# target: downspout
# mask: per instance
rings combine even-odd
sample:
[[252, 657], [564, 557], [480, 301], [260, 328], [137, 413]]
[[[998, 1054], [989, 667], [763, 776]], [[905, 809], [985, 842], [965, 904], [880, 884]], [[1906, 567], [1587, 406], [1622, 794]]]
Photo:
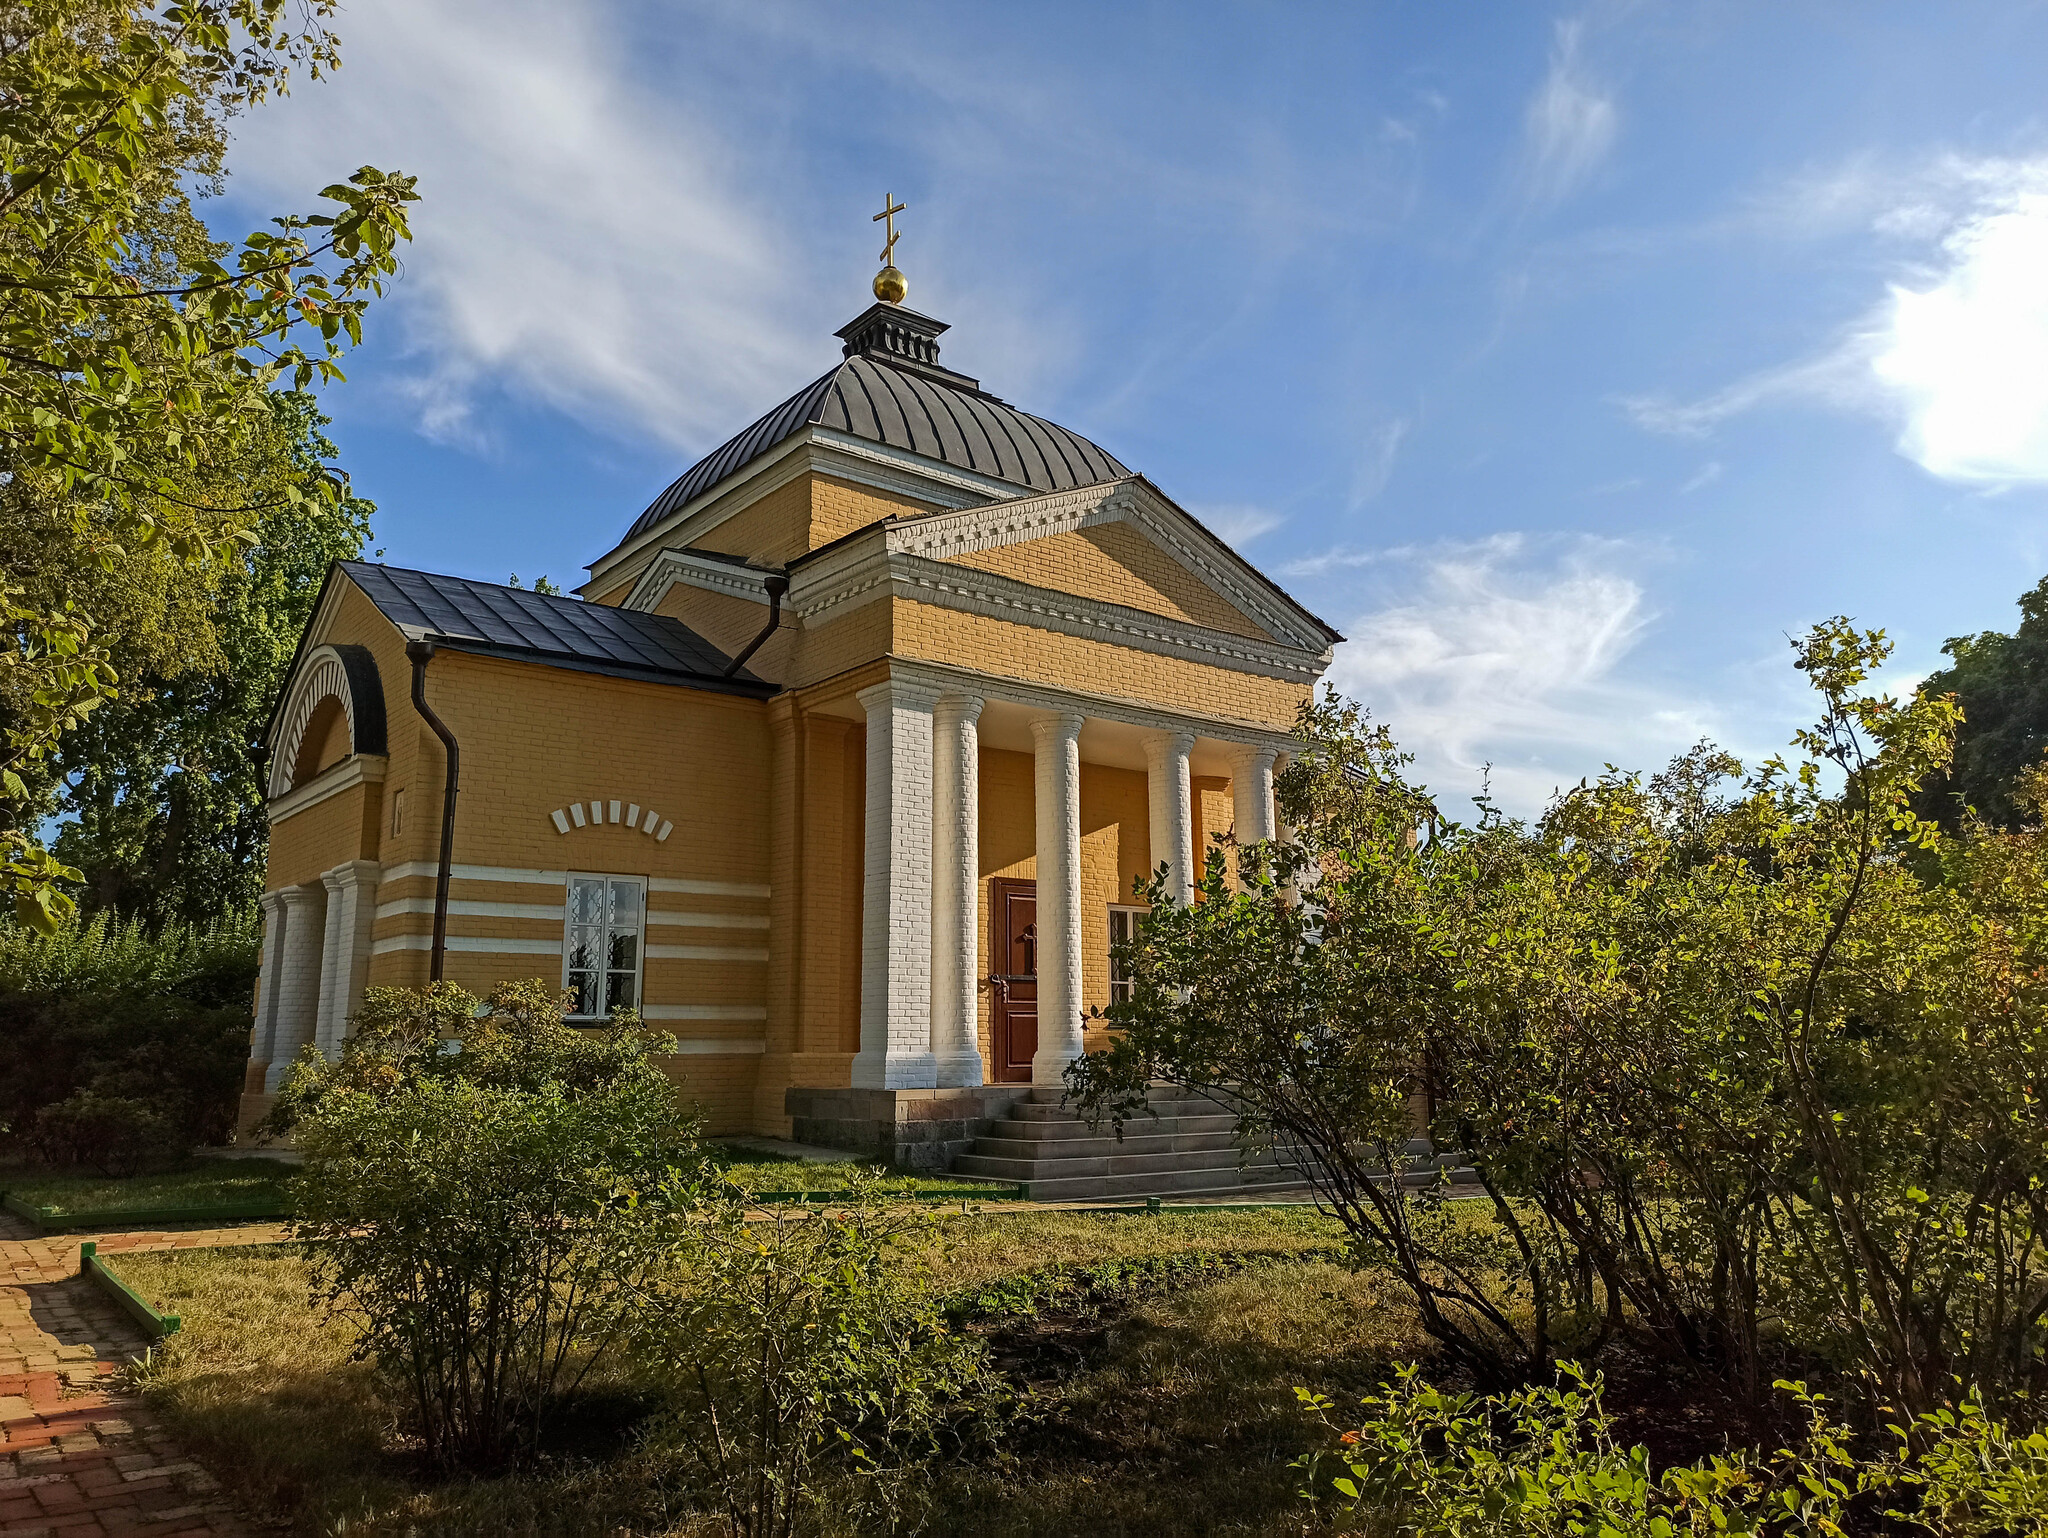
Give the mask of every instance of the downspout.
[[764, 577], [764, 587], [769, 599], [770, 615], [764, 629], [728, 665], [721, 676], [731, 678], [779, 627], [781, 601], [791, 585], [786, 575], [771, 574]]
[[413, 667], [411, 697], [414, 708], [443, 744], [446, 756], [444, 798], [434, 911], [429, 980], [436, 983], [443, 979], [446, 939], [446, 925], [452, 867], [453, 838], [459, 779], [459, 747], [453, 734], [427, 703], [425, 692], [426, 668], [436, 649], [431, 641], [417, 640], [407, 643], [406, 654]]

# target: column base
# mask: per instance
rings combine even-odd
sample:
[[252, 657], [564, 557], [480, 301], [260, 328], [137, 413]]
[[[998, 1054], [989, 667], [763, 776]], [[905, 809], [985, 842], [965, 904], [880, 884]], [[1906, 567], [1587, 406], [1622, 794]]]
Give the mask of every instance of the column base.
[[1010, 1105], [1030, 1095], [1029, 1085], [996, 1085], [956, 1089], [828, 1089], [792, 1087], [784, 1095], [795, 1141], [844, 1150], [862, 1157], [880, 1160], [898, 1169], [922, 1173], [943, 1172], [1004, 1115]]
[[1064, 1089], [1066, 1085], [1065, 1071], [1082, 1053], [1077, 1050], [1073, 1052], [1052, 1051], [1042, 1051], [1034, 1055], [1032, 1062], [1032, 1087], [1040, 1089]]
[[851, 1085], [864, 1089], [931, 1089], [937, 1086], [937, 1062], [931, 1053], [888, 1055], [863, 1051], [853, 1057], [850, 1073]]
[[277, 1095], [253, 1091], [244, 1093], [240, 1099], [236, 1123], [236, 1136], [238, 1141], [247, 1139], [254, 1127], [264, 1119], [274, 1107]]
[[983, 1060], [977, 1050], [960, 1053], [936, 1056], [936, 1084], [941, 1089], [978, 1088], [984, 1085], [986, 1076]]

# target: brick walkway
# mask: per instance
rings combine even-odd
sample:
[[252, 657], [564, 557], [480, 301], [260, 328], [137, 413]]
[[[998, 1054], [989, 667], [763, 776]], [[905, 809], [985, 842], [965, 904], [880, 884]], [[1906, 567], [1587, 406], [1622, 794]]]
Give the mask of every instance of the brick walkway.
[[[137, 1396], [122, 1391], [115, 1377], [120, 1367], [146, 1350], [146, 1338], [97, 1285], [79, 1276], [79, 1236], [36, 1238], [21, 1220], [0, 1213], [0, 1533], [4, 1538], [121, 1536], [125, 1538], [250, 1534], [254, 1529], [235, 1514], [211, 1478], [160, 1432]], [[103, 1256], [136, 1251], [274, 1242], [283, 1237], [282, 1225], [264, 1224], [222, 1229], [91, 1235]]]

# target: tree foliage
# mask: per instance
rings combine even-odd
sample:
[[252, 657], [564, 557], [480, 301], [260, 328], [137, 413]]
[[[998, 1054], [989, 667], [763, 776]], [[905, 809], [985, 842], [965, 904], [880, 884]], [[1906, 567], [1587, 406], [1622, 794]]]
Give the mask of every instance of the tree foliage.
[[[1071, 1074], [1084, 1106], [1128, 1116], [1157, 1077], [1242, 1105], [1255, 1128], [1287, 1144], [1352, 1233], [1360, 1260], [1390, 1269], [1417, 1300], [1427, 1329], [1490, 1382], [1526, 1381], [1557, 1353], [1590, 1353], [1617, 1337], [1757, 1403], [1768, 1394], [1771, 1352], [1812, 1352], [1870, 1383], [1875, 1401], [1921, 1416], [1946, 1403], [1958, 1378], [1996, 1403], [2039, 1384], [2048, 1298], [2048, 1121], [2035, 1089], [2048, 1067], [2048, 837], [2036, 823], [2007, 834], [1974, 823], [1952, 838], [1911, 811], [1917, 785], [1947, 762], [1956, 707], [1928, 694], [1902, 704], [1865, 689], [1887, 643], [1838, 620], [1816, 628], [1797, 652], [1821, 708], [1793, 752], [1745, 774], [1730, 756], [1703, 746], [1651, 779], [1614, 770], [1559, 797], [1533, 825], [1489, 813], [1469, 827], [1441, 817], [1384, 733], [1334, 698], [1304, 714], [1305, 751], [1278, 786], [1295, 845], [1241, 850], [1242, 890], [1213, 858], [1196, 905], [1156, 904], [1128, 955], [1135, 997], [1109, 1011], [1122, 1037]], [[1462, 1151], [1491, 1200], [1495, 1224], [1458, 1223], [1435, 1194], [1402, 1189], [1404, 1139], [1426, 1121], [1439, 1146]]]
[[1931, 696], [1954, 694], [1962, 714], [1952, 766], [1930, 777], [1916, 802], [1923, 815], [1938, 819], [1951, 831], [1960, 831], [1966, 807], [1997, 827], [2016, 827], [2027, 819], [2018, 794], [2025, 772], [2041, 766], [2048, 751], [2048, 577], [2018, 599], [2022, 619], [2012, 635], [1991, 631], [1948, 640], [1942, 648], [1951, 661], [1921, 684], [1921, 693]]
[[[21, 769], [41, 762], [118, 689], [111, 637], [79, 596], [78, 574], [139, 559], [205, 568], [248, 537], [266, 508], [234, 479], [252, 436], [274, 420], [267, 396], [281, 378], [298, 388], [340, 376], [335, 359], [360, 337], [363, 309], [396, 268], [413, 181], [368, 167], [321, 191], [331, 212], [282, 216], [232, 252], [204, 240], [188, 210], [188, 188], [219, 176], [223, 119], [285, 89], [301, 68], [317, 78], [338, 61], [329, 0], [190, 0], [158, 7], [135, 0], [8, 0], [0, 9], [0, 398], [0, 468], [17, 518], [42, 516], [54, 538], [11, 543], [0, 555], [0, 615], [11, 644], [0, 656], [0, 788], [15, 807], [0, 875], [23, 920], [49, 928], [70, 906], [55, 884], [69, 873], [25, 829], [32, 799]], [[275, 505], [301, 504], [309, 488], [292, 478], [275, 489]], [[319, 477], [309, 495], [331, 504], [343, 494], [336, 479]], [[71, 565], [52, 568], [38, 552], [64, 553]]]
[[[192, 613], [168, 657], [159, 641], [110, 643], [125, 680], [121, 696], [93, 713], [48, 759], [52, 810], [63, 817], [53, 853], [83, 875], [83, 906], [161, 923], [198, 923], [253, 907], [260, 885], [268, 830], [259, 740], [330, 562], [360, 556], [374, 506], [346, 493], [337, 499], [273, 504], [253, 527], [254, 540], [205, 572], [166, 563], [168, 581], [192, 591]], [[296, 476], [309, 484], [324, 473], [335, 452], [309, 395], [277, 391], [269, 397], [276, 421], [251, 437], [247, 484], [258, 486]]]

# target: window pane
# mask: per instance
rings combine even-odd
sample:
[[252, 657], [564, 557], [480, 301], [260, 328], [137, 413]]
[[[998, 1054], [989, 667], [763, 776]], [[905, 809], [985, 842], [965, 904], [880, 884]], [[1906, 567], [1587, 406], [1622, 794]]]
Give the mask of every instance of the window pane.
[[608, 974], [608, 991], [606, 1007], [607, 1015], [614, 1009], [631, 1007], [635, 1004], [634, 991], [634, 975], [630, 972], [614, 972]]
[[571, 883], [568, 907], [568, 921], [572, 924], [588, 924], [601, 923], [603, 918], [602, 908], [605, 883], [591, 880], [577, 880]]
[[612, 910], [612, 922], [617, 927], [635, 929], [639, 928], [640, 888], [636, 883], [614, 881], [610, 883]]
[[615, 933], [610, 936], [608, 966], [615, 970], [632, 971], [636, 966], [638, 936], [631, 933]]
[[567, 987], [576, 995], [571, 1013], [577, 1016], [589, 1016], [597, 1013], [597, 993], [598, 987], [597, 974], [586, 971], [570, 973]]
[[596, 926], [579, 925], [571, 927], [568, 937], [567, 966], [573, 970], [598, 968], [602, 963], [602, 929]]

